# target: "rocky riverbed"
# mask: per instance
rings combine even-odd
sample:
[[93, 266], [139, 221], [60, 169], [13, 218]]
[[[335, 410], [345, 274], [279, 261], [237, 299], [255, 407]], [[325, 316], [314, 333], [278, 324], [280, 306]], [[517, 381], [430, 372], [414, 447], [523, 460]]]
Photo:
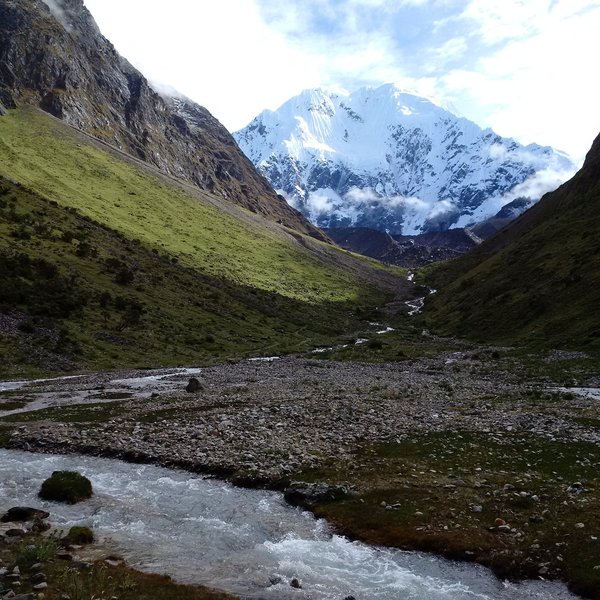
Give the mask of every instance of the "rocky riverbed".
[[[161, 465], [181, 464], [199, 471], [224, 473], [276, 482], [303, 467], [312, 467], [329, 457], [352, 461], [357, 445], [379, 441], [401, 439], [430, 432], [470, 430], [487, 433], [526, 432], [547, 438], [600, 443], [599, 428], [583, 424], [575, 418], [598, 412], [598, 400], [570, 393], [545, 391], [540, 382], [524, 385], [508, 372], [492, 369], [464, 353], [451, 353], [433, 359], [389, 364], [360, 364], [293, 358], [252, 361], [195, 370], [111, 373], [44, 381], [11, 393], [11, 401], [22, 400], [27, 404], [18, 410], [3, 413], [13, 422], [27, 421], [16, 428], [9, 441], [12, 447], [79, 451], [144, 458]], [[200, 389], [194, 393], [184, 391], [191, 372], [200, 382]]]
[[[10, 435], [10, 447], [66, 450], [143, 459], [164, 465], [181, 464], [199, 471], [223, 473], [274, 482], [302, 468], [313, 467], [330, 458], [352, 461], [357, 446], [380, 441], [396, 441], [430, 432], [467, 430], [493, 434], [526, 432], [543, 438], [600, 443], [600, 431], [577, 417], [598, 412], [598, 402], [594, 398], [557, 391], [546, 391], [540, 382], [525, 385], [507, 371], [490, 369], [490, 365], [461, 352], [442, 354], [435, 358], [389, 364], [362, 364], [293, 358], [242, 362], [197, 370], [111, 373], [44, 381], [11, 392], [11, 401], [25, 401], [22, 408], [4, 413], [4, 419], [19, 425]], [[200, 389], [194, 393], [184, 391], [191, 373], [200, 380]]]
[[[598, 377], [573, 369], [572, 388], [567, 387], [563, 368], [561, 378], [540, 374], [545, 368], [581, 359], [577, 356], [551, 356], [535, 377], [530, 364], [502, 349], [464, 349], [436, 352], [433, 356], [387, 363], [348, 362], [297, 357], [249, 360], [207, 368], [103, 373], [31, 383], [4, 383], [0, 405], [12, 408], [0, 414], [0, 442], [6, 447], [53, 453], [62, 452], [114, 457], [216, 475], [246, 486], [288, 489], [287, 497], [325, 517], [341, 531], [374, 544], [426, 550], [491, 566], [502, 577], [537, 577], [568, 580], [574, 590], [593, 599], [600, 588], [600, 408], [596, 395], [586, 392], [598, 386]], [[185, 391], [191, 377], [199, 380], [196, 392]]]

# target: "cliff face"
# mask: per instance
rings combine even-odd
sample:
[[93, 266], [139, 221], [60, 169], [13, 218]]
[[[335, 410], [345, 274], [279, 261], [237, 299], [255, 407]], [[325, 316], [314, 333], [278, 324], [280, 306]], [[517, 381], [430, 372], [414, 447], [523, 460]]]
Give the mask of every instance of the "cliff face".
[[206, 109], [185, 98], [166, 98], [155, 92], [141, 73], [118, 54], [110, 42], [102, 36], [93, 18], [81, 0], [48, 0], [48, 4], [39, 0], [0, 0], [0, 111], [25, 103], [33, 104], [81, 130], [158, 167], [163, 172], [183, 179], [293, 229], [319, 237], [324, 236], [274, 192], [266, 180], [258, 174], [227, 131]]

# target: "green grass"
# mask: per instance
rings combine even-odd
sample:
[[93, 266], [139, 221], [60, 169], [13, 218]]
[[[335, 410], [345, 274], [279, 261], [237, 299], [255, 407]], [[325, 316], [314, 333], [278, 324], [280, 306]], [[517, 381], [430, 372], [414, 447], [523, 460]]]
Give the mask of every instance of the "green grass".
[[536, 348], [568, 348], [600, 353], [600, 187], [598, 183], [600, 170], [599, 150], [597, 147], [575, 178], [544, 198], [535, 206], [492, 238], [465, 256], [424, 270], [424, 278], [439, 292], [427, 298], [424, 314], [428, 326], [436, 331], [470, 338], [479, 341], [514, 344]]
[[164, 177], [154, 175], [100, 147], [87, 143], [87, 139], [64, 125], [28, 107], [10, 112], [0, 119], [0, 174], [13, 179], [66, 207], [75, 208], [83, 215], [120, 233], [130, 240], [138, 240], [145, 245], [178, 260], [180, 264], [197, 269], [203, 273], [244, 285], [271, 291], [293, 299], [314, 303], [354, 301], [364, 292], [364, 286], [350, 274], [327, 264], [316, 255], [309, 252], [300, 244], [292, 243], [278, 232], [262, 227], [254, 226], [217, 208], [208, 194], [187, 192]]
[[[542, 564], [548, 567], [547, 577], [567, 580], [574, 591], [595, 599], [600, 588], [600, 573], [594, 567], [600, 563], [600, 551], [594, 538], [600, 524], [600, 451], [596, 444], [558, 442], [526, 434], [485, 434], [466, 431], [444, 432], [412, 436], [401, 442], [375, 444], [358, 449], [353, 460], [340, 463], [333, 462], [294, 474], [293, 480], [355, 486], [357, 494], [336, 501], [319, 503], [314, 508], [317, 515], [327, 518], [347, 534], [372, 543], [432, 551], [463, 560], [475, 560], [491, 567], [502, 577], [537, 577]], [[499, 517], [519, 533], [501, 533], [494, 528]], [[567, 491], [576, 482], [581, 484], [581, 491]], [[574, 526], [581, 521], [583, 530]]]
[[215, 206], [215, 200], [199, 191], [191, 191], [90, 142], [85, 136], [32, 109], [21, 109], [0, 118], [0, 268], [5, 285], [0, 292], [0, 312], [12, 315], [13, 324], [0, 332], [0, 377], [29, 377], [55, 371], [207, 364], [253, 356], [305, 351], [363, 327], [378, 314], [374, 307], [383, 305], [390, 294], [377, 287], [382, 279], [389, 286], [398, 274], [310, 239], [302, 243], [281, 228], [247, 220], [237, 207], [230, 208], [239, 218]]

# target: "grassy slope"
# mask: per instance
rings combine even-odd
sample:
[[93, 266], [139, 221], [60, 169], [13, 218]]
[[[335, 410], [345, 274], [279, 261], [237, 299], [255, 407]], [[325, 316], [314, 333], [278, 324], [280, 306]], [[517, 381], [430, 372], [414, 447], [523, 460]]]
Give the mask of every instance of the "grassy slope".
[[[42, 258], [59, 269], [53, 281], [60, 289], [48, 302], [60, 302], [60, 292], [81, 300], [68, 315], [57, 315], [50, 323], [39, 292], [49, 286], [39, 269], [13, 280], [26, 291], [19, 298], [4, 300], [3, 313], [18, 309], [0, 331], [0, 349], [4, 357], [0, 369], [6, 374], [27, 373], [55, 368], [102, 368], [180, 364], [307, 349], [361, 325], [356, 312], [382, 302], [386, 294], [360, 277], [393, 281], [392, 275], [313, 240], [303, 245], [281, 228], [253, 224], [254, 215], [241, 219], [218, 208], [210, 197], [201, 198], [135, 164], [95, 145], [75, 131], [38, 112], [27, 109], [12, 112], [0, 119], [0, 174], [22, 183], [22, 187], [3, 180], [0, 216], [0, 249], [7, 278], [6, 261], [22, 252], [34, 260]], [[116, 283], [120, 271], [131, 273], [134, 280]]]
[[507, 343], [525, 343], [532, 346], [578, 348], [589, 350], [600, 350], [600, 195], [600, 145], [597, 141], [581, 171], [570, 181], [554, 192], [545, 196], [538, 204], [474, 251], [454, 261], [433, 268], [428, 275], [431, 285], [440, 291], [428, 299], [425, 315], [429, 326], [440, 332], [459, 335], [479, 340]]

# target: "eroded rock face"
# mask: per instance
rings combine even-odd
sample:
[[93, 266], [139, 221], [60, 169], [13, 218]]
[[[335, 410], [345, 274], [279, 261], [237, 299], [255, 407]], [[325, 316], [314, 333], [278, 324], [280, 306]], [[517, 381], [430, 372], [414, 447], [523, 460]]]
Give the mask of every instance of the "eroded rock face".
[[102, 36], [93, 18], [81, 0], [55, 0], [53, 11], [41, 0], [0, 0], [0, 107], [12, 108], [21, 103], [30, 103], [85, 132], [157, 167], [164, 173], [179, 177], [228, 200], [299, 231], [318, 237], [324, 236], [276, 194], [264, 178], [258, 174], [227, 131], [206, 109], [187, 99], [163, 97], [152, 89], [143, 75], [117, 53], [112, 44]]

